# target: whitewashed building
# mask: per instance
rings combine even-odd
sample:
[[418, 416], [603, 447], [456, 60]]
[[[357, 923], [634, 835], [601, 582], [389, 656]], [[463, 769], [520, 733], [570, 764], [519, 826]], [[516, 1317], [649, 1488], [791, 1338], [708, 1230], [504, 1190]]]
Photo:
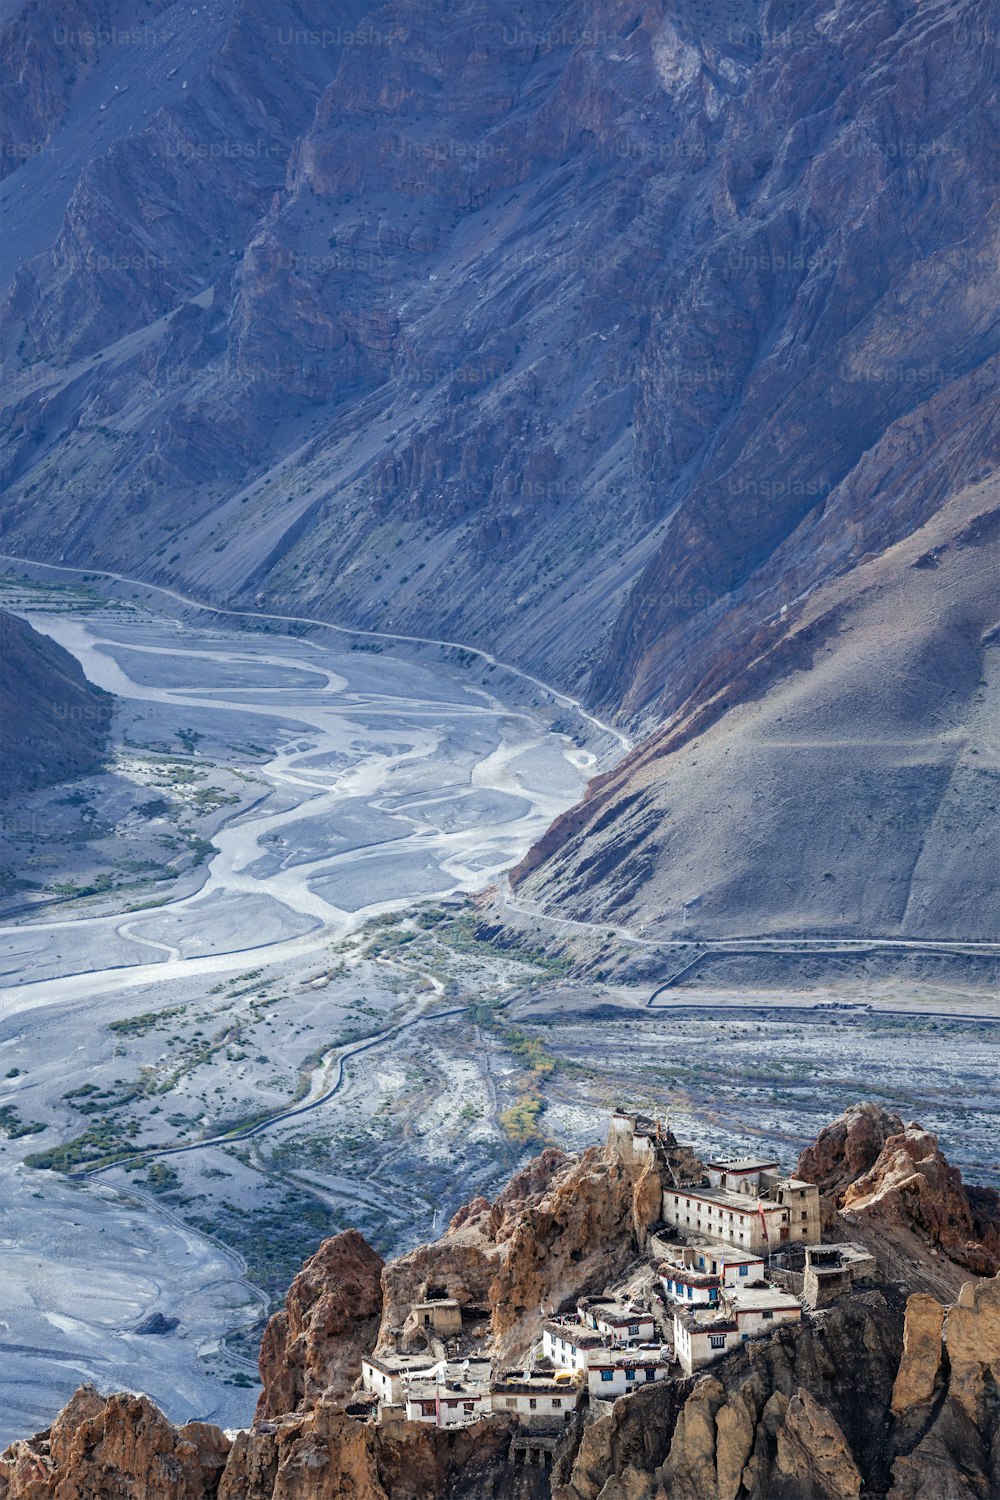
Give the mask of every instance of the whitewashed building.
[[403, 1398], [407, 1420], [429, 1422], [440, 1427], [463, 1425], [489, 1415], [491, 1408], [490, 1385], [491, 1366], [488, 1360], [440, 1361], [431, 1371], [424, 1373], [406, 1373], [403, 1382]]
[[659, 1268], [661, 1284], [666, 1295], [672, 1301], [692, 1306], [715, 1306], [719, 1302], [721, 1285], [719, 1276], [699, 1271], [683, 1266], [665, 1262]]
[[587, 1369], [587, 1382], [589, 1394], [598, 1399], [612, 1399], [631, 1393], [645, 1385], [668, 1378], [672, 1361], [669, 1349], [656, 1346], [648, 1349], [639, 1347], [606, 1349], [598, 1351], [591, 1356]]
[[612, 1300], [591, 1299], [579, 1302], [578, 1315], [581, 1323], [600, 1333], [613, 1344], [626, 1344], [648, 1341], [656, 1335], [656, 1325], [652, 1312]]
[[490, 1392], [493, 1413], [511, 1413], [521, 1424], [550, 1426], [570, 1421], [581, 1397], [582, 1386], [571, 1380], [561, 1380], [550, 1375], [514, 1373], [492, 1381]]
[[677, 1360], [685, 1374], [690, 1375], [695, 1370], [720, 1358], [732, 1349], [756, 1337], [769, 1335], [778, 1325], [801, 1322], [802, 1306], [796, 1298], [774, 1286], [757, 1286], [737, 1289], [727, 1293], [716, 1309], [676, 1308], [674, 1315], [674, 1347]]
[[380, 1402], [386, 1405], [399, 1405], [403, 1402], [404, 1382], [410, 1375], [431, 1378], [439, 1367], [440, 1362], [427, 1355], [405, 1355], [393, 1354], [382, 1357], [373, 1354], [363, 1358], [361, 1365], [362, 1385], [365, 1390], [377, 1396]]
[[542, 1352], [544, 1357], [560, 1370], [575, 1372], [586, 1370], [592, 1356], [606, 1349], [607, 1345], [604, 1336], [574, 1320], [566, 1319], [553, 1319], [545, 1322], [542, 1329]]

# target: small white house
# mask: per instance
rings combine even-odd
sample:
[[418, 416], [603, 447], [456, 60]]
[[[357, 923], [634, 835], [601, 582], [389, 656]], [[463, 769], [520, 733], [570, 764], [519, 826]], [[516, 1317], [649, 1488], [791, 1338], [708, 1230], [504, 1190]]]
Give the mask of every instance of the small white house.
[[361, 1365], [362, 1384], [364, 1389], [376, 1395], [383, 1405], [398, 1405], [403, 1401], [404, 1383], [410, 1376], [431, 1378], [438, 1369], [440, 1362], [432, 1360], [429, 1356], [394, 1355], [383, 1357], [372, 1355], [363, 1357]]
[[723, 1314], [703, 1317], [678, 1309], [674, 1316], [674, 1338], [675, 1356], [685, 1374], [690, 1375], [697, 1369], [714, 1361], [739, 1344], [741, 1340], [735, 1320]]
[[410, 1382], [406, 1392], [405, 1410], [407, 1420], [434, 1424], [440, 1428], [467, 1424], [489, 1414], [491, 1407], [489, 1390], [458, 1386], [448, 1382], [415, 1380]]
[[656, 1331], [655, 1321], [652, 1313], [613, 1301], [602, 1301], [587, 1299], [578, 1305], [578, 1314], [581, 1322], [601, 1334], [615, 1344], [628, 1344], [647, 1341], [655, 1337]]
[[442, 1362], [425, 1375], [410, 1374], [403, 1379], [403, 1396], [407, 1419], [448, 1427], [467, 1424], [489, 1414], [491, 1410], [489, 1362], [484, 1360]]
[[590, 1358], [606, 1349], [607, 1343], [606, 1337], [574, 1320], [550, 1320], [543, 1324], [542, 1337], [542, 1354], [559, 1369], [576, 1372], [587, 1369]]
[[528, 1375], [510, 1375], [494, 1381], [491, 1386], [492, 1412], [497, 1413], [511, 1413], [522, 1424], [551, 1424], [571, 1419], [580, 1398], [581, 1388], [577, 1381], [532, 1374]]
[[660, 1279], [665, 1293], [672, 1301], [690, 1306], [716, 1306], [720, 1296], [720, 1277], [665, 1262], [660, 1268]]
[[654, 1349], [608, 1349], [593, 1356], [587, 1371], [588, 1390], [591, 1396], [600, 1399], [612, 1399], [629, 1394], [647, 1384], [666, 1379], [669, 1375], [671, 1360], [668, 1350], [658, 1346]]
[[734, 1292], [729, 1300], [742, 1342], [753, 1337], [769, 1334], [779, 1324], [801, 1322], [802, 1304], [793, 1296], [775, 1286], [741, 1288]]

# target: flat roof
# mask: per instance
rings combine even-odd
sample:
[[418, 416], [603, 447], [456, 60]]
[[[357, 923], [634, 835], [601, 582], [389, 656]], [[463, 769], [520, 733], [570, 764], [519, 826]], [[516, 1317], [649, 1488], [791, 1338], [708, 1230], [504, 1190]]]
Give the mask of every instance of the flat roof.
[[778, 1288], [768, 1287], [739, 1287], [731, 1293], [730, 1299], [737, 1313], [760, 1310], [784, 1308], [802, 1311], [800, 1302], [790, 1294]]
[[764, 1170], [771, 1167], [778, 1167], [779, 1163], [772, 1158], [743, 1157], [730, 1159], [718, 1157], [714, 1157], [706, 1162], [706, 1166], [712, 1169], [739, 1172], [747, 1172], [757, 1170]]
[[578, 1323], [563, 1323], [553, 1320], [547, 1320], [542, 1324], [543, 1332], [548, 1332], [550, 1336], [562, 1338], [576, 1347], [599, 1347], [604, 1345], [604, 1338], [595, 1330], [589, 1329]]
[[[709, 1255], [728, 1265], [748, 1263], [763, 1264], [763, 1256], [756, 1252], [744, 1249], [725, 1243], [715, 1242], [692, 1234], [682, 1242], [674, 1244], [661, 1239], [668, 1252], [690, 1250], [703, 1255]], [[668, 1260], [662, 1264], [671, 1264]]]
[[781, 1206], [766, 1198], [760, 1198], [755, 1194], [747, 1194], [709, 1186], [700, 1186], [696, 1188], [666, 1188], [663, 1197], [672, 1196], [720, 1204], [728, 1209], [750, 1215], [757, 1215], [759, 1203], [766, 1210], [781, 1210]]
[[441, 1360], [425, 1354], [393, 1354], [385, 1356], [370, 1354], [362, 1356], [362, 1362], [386, 1374], [396, 1374], [411, 1373], [436, 1369], [441, 1364]]
[[737, 1332], [737, 1325], [734, 1319], [705, 1310], [682, 1307], [678, 1306], [673, 1317], [692, 1333]]
[[683, 1265], [676, 1265], [670, 1262], [662, 1262], [659, 1268], [659, 1272], [662, 1277], [681, 1281], [694, 1287], [705, 1287], [710, 1288], [719, 1286], [719, 1279], [718, 1275], [691, 1269]]
[[423, 1400], [436, 1399], [457, 1401], [481, 1398], [489, 1392], [489, 1382], [470, 1384], [459, 1384], [457, 1388], [451, 1383], [428, 1381], [415, 1381], [410, 1383], [406, 1393], [406, 1400]]
[[608, 1351], [609, 1356], [607, 1360], [591, 1362], [590, 1369], [623, 1368], [643, 1368], [667, 1366], [673, 1362], [672, 1355], [665, 1349], [657, 1353], [640, 1354], [635, 1352], [630, 1353], [624, 1350], [618, 1351]]
[[552, 1395], [571, 1394], [575, 1398], [579, 1392], [577, 1384], [572, 1381], [557, 1381], [552, 1377], [541, 1378], [534, 1376], [527, 1379], [523, 1377], [507, 1379], [500, 1378], [491, 1382], [490, 1388], [492, 1392], [500, 1394], [521, 1394], [530, 1395], [545, 1394]]

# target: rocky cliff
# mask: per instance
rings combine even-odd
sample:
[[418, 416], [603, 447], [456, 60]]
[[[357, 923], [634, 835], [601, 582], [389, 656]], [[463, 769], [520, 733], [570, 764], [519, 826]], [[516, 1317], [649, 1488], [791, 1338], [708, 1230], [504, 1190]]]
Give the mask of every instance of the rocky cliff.
[[949, 1260], [981, 1276], [995, 1276], [1000, 1269], [1000, 1195], [994, 1189], [964, 1185], [961, 1173], [947, 1162], [934, 1135], [913, 1122], [905, 1128], [897, 1115], [867, 1102], [853, 1108], [821, 1133], [816, 1143], [800, 1156], [797, 1175], [819, 1186], [827, 1202], [854, 1229], [903, 1229], [916, 1234], [933, 1252], [942, 1251]]
[[[1000, 1369], [1000, 1278], [968, 1282], [945, 1303], [920, 1291], [907, 1297], [906, 1278], [851, 1292], [816, 1317], [740, 1348], [699, 1376], [663, 1382], [594, 1409], [583, 1425], [569, 1428], [551, 1469], [515, 1459], [507, 1417], [448, 1432], [419, 1424], [370, 1425], [344, 1412], [348, 1371], [373, 1333], [378, 1302], [397, 1322], [410, 1298], [425, 1296], [429, 1277], [465, 1302], [465, 1311], [496, 1350], [523, 1351], [537, 1301], [574, 1297], [633, 1263], [643, 1235], [641, 1172], [610, 1152], [589, 1152], [577, 1160], [550, 1151], [519, 1175], [494, 1204], [475, 1198], [438, 1242], [384, 1267], [353, 1231], [326, 1243], [293, 1283], [285, 1312], [269, 1327], [260, 1358], [264, 1392], [254, 1429], [229, 1436], [201, 1423], [174, 1428], [142, 1397], [79, 1391], [48, 1432], [14, 1445], [0, 1458], [1, 1500], [340, 1500], [667, 1500], [857, 1500], [863, 1493], [903, 1500], [989, 1500], [1000, 1482], [1000, 1431], [995, 1395]], [[864, 1199], [880, 1160], [894, 1161], [911, 1133], [875, 1107], [864, 1104], [830, 1127], [802, 1161], [833, 1194]], [[924, 1199], [940, 1188], [946, 1217], [961, 1183], [929, 1174]], [[951, 1248], [926, 1230], [923, 1255], [947, 1257]], [[913, 1218], [906, 1199], [887, 1197], [881, 1212]], [[852, 1235], [862, 1220], [861, 1209], [846, 1220]]]
[[113, 696], [89, 682], [76, 660], [63, 648], [20, 618], [0, 609], [0, 798], [60, 782], [96, 769], [102, 760], [113, 710]]

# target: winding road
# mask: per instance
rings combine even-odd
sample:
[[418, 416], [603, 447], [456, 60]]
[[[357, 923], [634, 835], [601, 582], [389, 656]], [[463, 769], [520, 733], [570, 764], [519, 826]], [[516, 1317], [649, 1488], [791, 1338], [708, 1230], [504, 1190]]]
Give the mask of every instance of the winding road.
[[581, 701], [553, 687], [542, 680], [474, 645], [430, 637], [346, 626], [317, 617], [248, 610], [210, 604], [166, 587], [104, 569], [57, 565], [17, 555], [0, 553], [0, 562], [10, 562], [88, 579], [100, 577], [128, 586], [141, 588], [159, 594], [185, 606], [218, 616], [326, 628], [345, 636], [356, 636], [405, 644], [442, 647], [472, 654], [490, 666], [501, 669], [547, 694], [556, 702], [575, 711], [596, 730], [611, 735], [623, 750], [630, 750], [634, 741], [616, 726], [599, 718], [584, 707]]

